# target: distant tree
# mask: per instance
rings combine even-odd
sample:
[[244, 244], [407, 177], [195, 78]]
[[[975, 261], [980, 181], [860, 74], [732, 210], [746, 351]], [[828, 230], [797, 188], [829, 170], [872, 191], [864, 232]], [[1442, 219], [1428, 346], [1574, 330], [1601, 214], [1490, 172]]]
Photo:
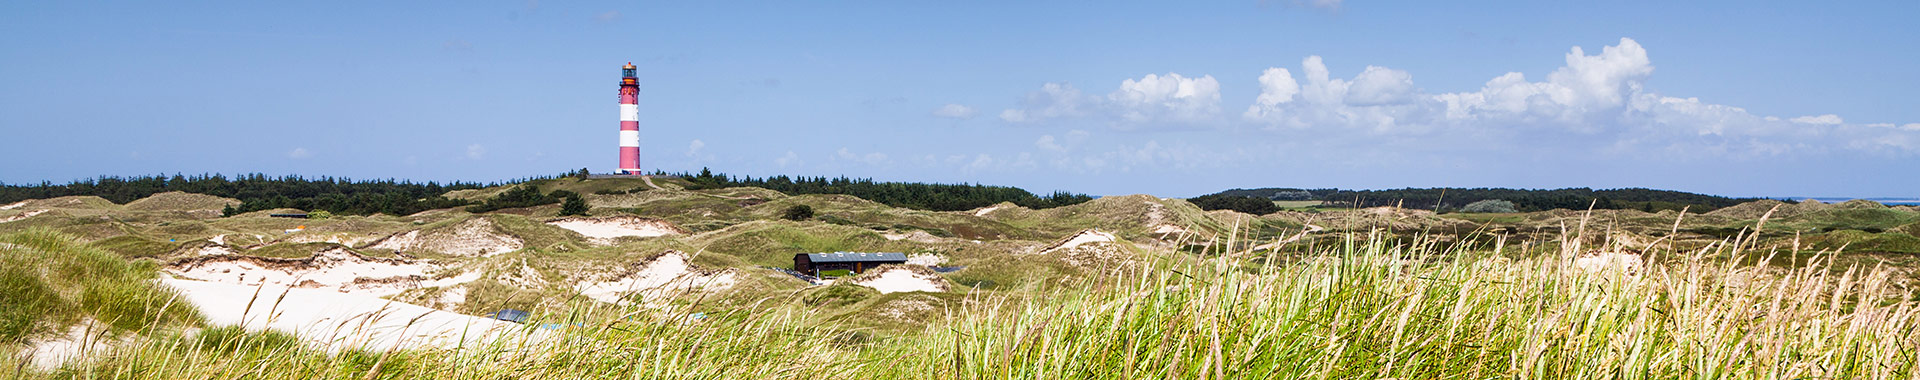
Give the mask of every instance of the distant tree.
[[1490, 199], [1473, 202], [1461, 208], [1461, 212], [1472, 213], [1510, 213], [1517, 212], [1513, 202], [1497, 199]]
[[1269, 198], [1254, 196], [1231, 196], [1214, 194], [1187, 199], [1188, 201], [1207, 211], [1226, 209], [1256, 215], [1266, 215], [1280, 210]]
[[328, 219], [334, 216], [331, 212], [324, 210], [316, 210], [308, 213], [308, 217], [311, 219]]
[[561, 204], [560, 216], [570, 216], [575, 215], [586, 216], [590, 206], [578, 194], [567, 197], [565, 201]]
[[802, 204], [804, 205], [795, 205], [788, 208], [783, 211], [782, 218], [789, 220], [798, 221], [810, 219], [814, 217], [814, 210], [810, 206]]
[[590, 174], [589, 169], [583, 167], [574, 173], [574, 177], [578, 179], [586, 179]]

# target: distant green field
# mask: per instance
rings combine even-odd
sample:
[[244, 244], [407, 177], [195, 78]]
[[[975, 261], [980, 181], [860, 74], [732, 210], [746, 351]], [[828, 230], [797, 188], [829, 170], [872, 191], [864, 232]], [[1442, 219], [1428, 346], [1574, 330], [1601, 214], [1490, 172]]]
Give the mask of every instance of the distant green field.
[[1272, 201], [1276, 206], [1285, 209], [1304, 208], [1323, 205], [1323, 201], [1313, 200], [1309, 200], [1305, 201]]

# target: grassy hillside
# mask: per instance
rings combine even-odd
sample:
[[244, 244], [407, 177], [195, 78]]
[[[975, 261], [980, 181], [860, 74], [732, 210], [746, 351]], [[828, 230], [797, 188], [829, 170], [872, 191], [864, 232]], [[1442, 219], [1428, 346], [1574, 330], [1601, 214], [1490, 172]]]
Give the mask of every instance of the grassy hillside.
[[[327, 353], [292, 344], [286, 336], [225, 330], [160, 336], [136, 347], [46, 376], [139, 379], [182, 378], [356, 378], [395, 379], [554, 378], [751, 378], [755, 379], [1088, 378], [1555, 378], [1908, 378], [1920, 373], [1920, 324], [1907, 316], [1920, 312], [1920, 302], [1885, 269], [1856, 271], [1857, 281], [1831, 281], [1822, 266], [1786, 271], [1677, 258], [1751, 255], [1730, 245], [1703, 252], [1657, 252], [1675, 261], [1584, 267], [1573, 252], [1517, 260], [1486, 253], [1479, 247], [1404, 246], [1373, 240], [1354, 240], [1268, 266], [1250, 267], [1248, 261], [1165, 262], [1072, 282], [1041, 298], [978, 294], [874, 293], [861, 288], [836, 286], [770, 298], [769, 306], [692, 314], [699, 302], [653, 311], [596, 306], [543, 315], [541, 320], [574, 327], [554, 331], [565, 337], [527, 347], [497, 346], [474, 350]], [[918, 324], [913, 333], [887, 336], [867, 329], [878, 317]], [[790, 306], [798, 303], [851, 311], [822, 321]]]
[[0, 299], [0, 342], [14, 342], [60, 334], [67, 326], [93, 320], [116, 331], [143, 331], [158, 326], [196, 323], [199, 318], [191, 306], [174, 303], [174, 293], [152, 281], [158, 276], [151, 262], [126, 260], [110, 252], [79, 241], [73, 236], [42, 229], [0, 235], [0, 294], [5, 294]]

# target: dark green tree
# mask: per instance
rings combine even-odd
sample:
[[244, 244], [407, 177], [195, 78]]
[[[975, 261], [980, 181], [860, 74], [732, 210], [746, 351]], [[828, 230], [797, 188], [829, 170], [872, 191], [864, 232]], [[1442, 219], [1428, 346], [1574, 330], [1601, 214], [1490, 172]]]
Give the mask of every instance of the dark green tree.
[[814, 211], [812, 207], [802, 204], [804, 205], [796, 205], [789, 207], [783, 211], [782, 218], [787, 220], [800, 221], [810, 219], [814, 217]]
[[578, 195], [568, 196], [561, 206], [559, 216], [570, 216], [575, 215], [586, 216], [590, 206]]

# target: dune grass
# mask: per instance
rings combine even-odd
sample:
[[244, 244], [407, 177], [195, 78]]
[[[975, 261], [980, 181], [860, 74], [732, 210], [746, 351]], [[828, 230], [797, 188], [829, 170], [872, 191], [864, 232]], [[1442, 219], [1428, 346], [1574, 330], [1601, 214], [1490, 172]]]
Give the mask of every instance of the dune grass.
[[72, 365], [50, 376], [64, 378], [437, 379], [551, 378], [746, 379], [766, 378], [983, 379], [1097, 378], [1101, 379], [1482, 378], [1668, 378], [1725, 379], [1827, 378], [1908, 379], [1920, 376], [1920, 305], [1908, 280], [1889, 267], [1828, 268], [1832, 250], [1790, 267], [1768, 266], [1770, 251], [1754, 251], [1746, 236], [1683, 252], [1648, 244], [1646, 266], [1619, 263], [1602, 267], [1577, 265], [1589, 251], [1616, 251], [1623, 247], [1583, 247], [1578, 235], [1559, 240], [1557, 253], [1513, 258], [1502, 243], [1406, 244], [1377, 235], [1350, 234], [1338, 243], [1299, 253], [1268, 252], [1264, 255], [1202, 255], [1203, 260], [1149, 260], [1144, 266], [1019, 294], [1047, 294], [1040, 298], [981, 291], [918, 313], [941, 315], [904, 334], [887, 334], [810, 317], [784, 296], [832, 303], [819, 292], [776, 295], [755, 306], [697, 314], [699, 301], [660, 308], [597, 307], [548, 313], [542, 322], [566, 326], [542, 344], [387, 353], [325, 352], [273, 344], [283, 337], [227, 332], [219, 338], [162, 337], [84, 365]]
[[11, 343], [56, 333], [65, 327], [90, 319], [119, 331], [143, 331], [159, 326], [197, 323], [200, 319], [190, 305], [176, 303], [173, 291], [155, 284], [156, 268], [150, 261], [129, 261], [112, 252], [78, 241], [76, 237], [44, 229], [0, 235], [0, 343]]

